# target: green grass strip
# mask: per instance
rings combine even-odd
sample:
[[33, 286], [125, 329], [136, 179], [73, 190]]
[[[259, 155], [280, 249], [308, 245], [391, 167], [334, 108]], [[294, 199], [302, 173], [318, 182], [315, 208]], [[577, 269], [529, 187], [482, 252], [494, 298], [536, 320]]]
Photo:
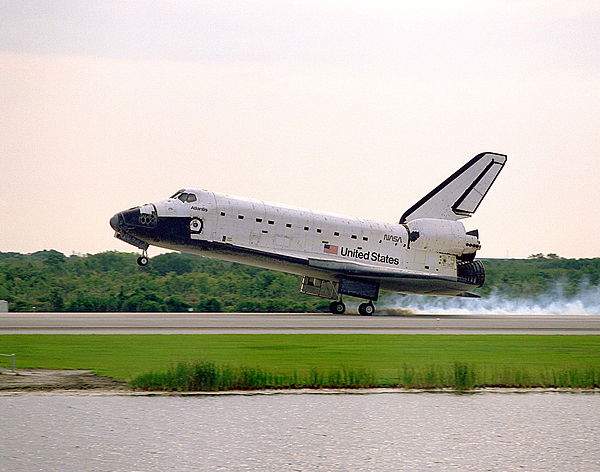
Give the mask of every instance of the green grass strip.
[[[311, 384], [311, 375], [324, 379], [341, 378], [352, 373], [378, 386], [399, 386], [412, 387], [501, 385], [508, 386], [597, 386], [600, 367], [600, 336], [454, 335], [372, 335], [269, 334], [265, 335], [0, 335], [0, 353], [17, 353], [17, 368], [92, 369], [98, 374], [129, 381], [143, 374], [166, 372], [182, 363], [188, 365], [208, 363], [219, 369], [252, 371], [273, 388], [281, 388], [295, 381]], [[314, 382], [322, 385], [336, 383], [327, 381]], [[279, 382], [264, 379], [282, 378]]]
[[600, 388], [600, 369], [526, 369], [522, 368], [488, 369], [456, 362], [452, 366], [440, 365], [432, 365], [422, 368], [416, 368], [405, 365], [399, 372], [396, 381], [377, 382], [374, 372], [343, 368], [326, 371], [314, 368], [307, 373], [299, 374], [295, 371], [287, 374], [271, 372], [263, 369], [243, 366], [233, 367], [220, 365], [210, 362], [185, 363], [181, 362], [161, 372], [153, 371], [137, 376], [129, 382], [133, 389], [151, 391], [209, 391], [320, 388], [351, 388], [394, 387], [428, 389], [450, 388], [458, 391], [480, 387], [516, 387], [520, 388], [543, 387]]
[[378, 386], [373, 374], [364, 370], [340, 369], [324, 372], [317, 369], [311, 369], [308, 373], [300, 375], [296, 372], [286, 374], [271, 372], [263, 369], [243, 366], [239, 367], [222, 366], [211, 362], [198, 362], [194, 363], [180, 363], [162, 372], [151, 372], [135, 377], [130, 383], [133, 388], [138, 390], [191, 391], [255, 390], [260, 389], [331, 388], [365, 388]]

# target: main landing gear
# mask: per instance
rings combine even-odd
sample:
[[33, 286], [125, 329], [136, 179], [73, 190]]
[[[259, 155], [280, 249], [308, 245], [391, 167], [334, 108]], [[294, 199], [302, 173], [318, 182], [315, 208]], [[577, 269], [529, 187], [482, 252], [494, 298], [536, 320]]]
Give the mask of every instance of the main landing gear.
[[[375, 310], [374, 304], [370, 301], [359, 305], [358, 310], [359, 314], [365, 316], [370, 316], [374, 314]], [[342, 315], [345, 311], [345, 304], [341, 301], [334, 301], [330, 303], [329, 307], [329, 311], [333, 314]]]
[[137, 258], [137, 264], [140, 266], [145, 266], [147, 265], [149, 261], [146, 250], [144, 250], [141, 256]]
[[375, 307], [371, 301], [368, 302], [364, 303], [363, 303], [359, 305], [358, 310], [359, 314], [365, 316], [369, 316], [373, 315], [375, 311]]
[[333, 314], [342, 315], [345, 311], [345, 306], [343, 302], [341, 301], [335, 301], [330, 303], [329, 307], [329, 311]]

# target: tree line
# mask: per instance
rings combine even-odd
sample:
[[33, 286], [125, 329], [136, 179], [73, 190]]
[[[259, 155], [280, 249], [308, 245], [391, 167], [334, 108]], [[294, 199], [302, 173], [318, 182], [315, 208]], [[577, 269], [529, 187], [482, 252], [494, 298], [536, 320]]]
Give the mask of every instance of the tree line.
[[[0, 252], [0, 299], [8, 300], [11, 311], [72, 311], [76, 312], [161, 311], [169, 312], [188, 311], [217, 312], [303, 312], [328, 311], [329, 300], [299, 294], [300, 276], [271, 271], [182, 253], [168, 253], [153, 257], [148, 266], [140, 267], [136, 264], [137, 254], [110, 251], [96, 254], [66, 256], [58, 251], [45, 250], [29, 254], [10, 252]], [[543, 293], [558, 281], [562, 281], [566, 296], [574, 293], [584, 284], [597, 286], [600, 282], [600, 259], [565, 259], [553, 254], [546, 255], [536, 254], [527, 259], [484, 259], [486, 270], [486, 284], [475, 292], [485, 296], [495, 289], [509, 296], [533, 296]]]

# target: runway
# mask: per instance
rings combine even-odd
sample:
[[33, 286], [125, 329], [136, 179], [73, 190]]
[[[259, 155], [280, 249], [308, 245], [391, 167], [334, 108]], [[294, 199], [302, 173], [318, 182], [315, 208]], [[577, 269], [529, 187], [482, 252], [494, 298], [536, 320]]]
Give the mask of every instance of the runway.
[[600, 335], [600, 315], [496, 315], [492, 314], [436, 315], [427, 314], [421, 315], [375, 316], [281, 313], [1, 313], [0, 318], [0, 334], [280, 334], [284, 333], [305, 334], [309, 333], [354, 334], [524, 334], [547, 335], [553, 334]]

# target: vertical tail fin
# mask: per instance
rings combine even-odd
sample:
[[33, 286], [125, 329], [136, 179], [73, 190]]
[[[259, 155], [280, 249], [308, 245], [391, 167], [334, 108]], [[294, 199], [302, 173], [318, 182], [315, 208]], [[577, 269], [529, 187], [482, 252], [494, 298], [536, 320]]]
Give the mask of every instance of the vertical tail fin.
[[496, 179], [506, 162], [508, 156], [500, 154], [487, 152], [476, 156], [406, 211], [400, 219], [400, 224], [419, 218], [431, 218], [451, 220], [457, 220], [472, 216]]

